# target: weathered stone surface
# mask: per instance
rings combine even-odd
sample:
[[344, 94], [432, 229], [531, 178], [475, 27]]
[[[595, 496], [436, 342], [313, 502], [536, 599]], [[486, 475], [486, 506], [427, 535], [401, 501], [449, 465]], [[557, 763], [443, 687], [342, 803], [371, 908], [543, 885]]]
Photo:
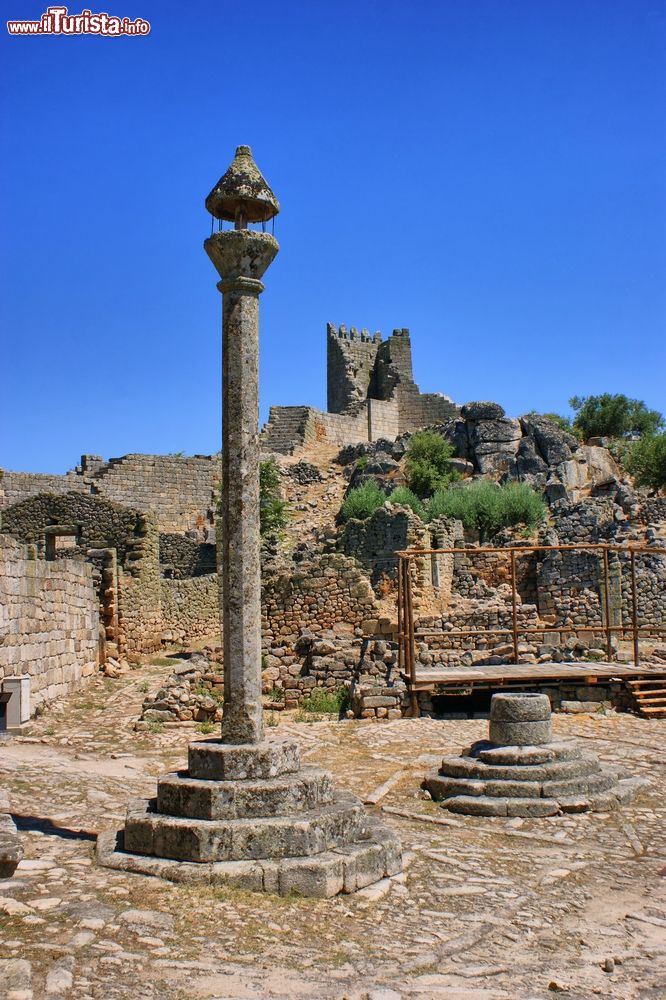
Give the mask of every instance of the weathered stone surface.
[[489, 401], [473, 401], [463, 405], [461, 409], [461, 416], [466, 420], [480, 421], [481, 420], [497, 420], [505, 417], [505, 412], [501, 405], [497, 403]]
[[551, 710], [550, 701], [547, 695], [536, 693], [506, 694], [501, 693], [492, 695], [490, 717], [492, 721], [519, 722], [535, 722], [548, 721], [551, 716]]
[[298, 771], [300, 764], [300, 751], [297, 743], [285, 741], [266, 742], [247, 745], [228, 744], [216, 739], [190, 743], [188, 747], [188, 764], [190, 777], [198, 779], [224, 781], [267, 779]]
[[568, 778], [584, 776], [595, 773], [599, 766], [596, 758], [592, 755], [581, 753], [577, 759], [560, 761], [538, 765], [521, 764], [511, 765], [495, 765], [471, 758], [451, 756], [443, 758], [440, 774], [449, 777], [478, 778], [484, 780], [536, 781], [563, 780]]
[[195, 862], [237, 861], [254, 859], [309, 856], [364, 838], [368, 820], [361, 803], [353, 796], [339, 791], [331, 802], [312, 811], [291, 815], [229, 820], [204, 820], [167, 816], [154, 812], [154, 800], [135, 800], [129, 804], [125, 828], [125, 847], [129, 852]]
[[560, 811], [557, 801], [551, 799], [527, 798], [523, 799], [519, 798], [482, 797], [455, 796], [442, 802], [443, 807], [452, 812], [471, 815], [494, 816], [542, 816], [555, 815]]
[[552, 738], [552, 726], [550, 720], [529, 722], [507, 722], [491, 719], [489, 729], [490, 741], [496, 744], [514, 746], [548, 744]]
[[573, 453], [578, 447], [578, 441], [574, 436], [561, 429], [553, 422], [547, 418], [537, 415], [528, 415], [519, 419], [525, 435], [533, 437], [538, 451], [548, 466], [555, 466], [570, 459]]
[[9, 812], [9, 802], [4, 793], [0, 793], [0, 879], [11, 878], [24, 854], [23, 847], [15, 824]]
[[311, 768], [277, 778], [248, 781], [217, 781], [194, 779], [186, 771], [164, 775], [158, 780], [157, 797], [157, 811], [167, 815], [211, 820], [271, 816], [314, 810], [318, 805], [330, 802], [332, 795], [332, 781], [327, 771]]
[[367, 828], [367, 839], [351, 845], [341, 845], [312, 857], [205, 863], [192, 863], [135, 854], [126, 850], [122, 835], [111, 831], [99, 835], [97, 843], [97, 861], [106, 867], [163, 878], [175, 882], [211, 884], [252, 891], [262, 891], [285, 895], [294, 893], [321, 898], [328, 898], [341, 892], [353, 892], [383, 878], [397, 874], [402, 868], [400, 842], [395, 834], [375, 821], [369, 820]]
[[567, 761], [580, 759], [581, 751], [574, 743], [553, 743], [541, 746], [499, 747], [490, 747], [486, 745], [476, 753], [469, 754], [488, 764], [527, 765], [545, 764], [556, 761]]

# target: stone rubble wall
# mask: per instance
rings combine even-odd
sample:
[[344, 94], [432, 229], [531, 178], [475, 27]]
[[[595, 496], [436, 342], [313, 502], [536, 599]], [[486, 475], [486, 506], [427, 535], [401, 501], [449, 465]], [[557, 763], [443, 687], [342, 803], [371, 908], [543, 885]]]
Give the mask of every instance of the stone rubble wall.
[[139, 533], [144, 515], [136, 509], [111, 502], [104, 497], [87, 495], [74, 491], [70, 491], [65, 494], [40, 494], [25, 498], [2, 512], [2, 530], [20, 542], [36, 544], [39, 554], [43, 556], [45, 552], [44, 540], [46, 527], [56, 525], [69, 526], [77, 530], [74, 540], [77, 548], [84, 553], [88, 548], [111, 547], [116, 549], [118, 560], [122, 563], [134, 537]]
[[160, 584], [161, 592], [161, 641], [169, 643], [186, 643], [193, 640], [214, 635], [220, 631], [220, 617], [217, 573], [185, 579], [162, 579]]
[[99, 632], [99, 604], [91, 565], [78, 560], [45, 561], [26, 558], [25, 548], [6, 536], [0, 534], [0, 678], [30, 675], [31, 711], [75, 689], [98, 669]]
[[161, 647], [162, 619], [162, 595], [159, 559], [159, 533], [156, 516], [144, 513], [141, 518], [137, 535], [131, 541], [123, 567], [118, 569], [119, 627], [120, 646], [130, 661], [138, 659], [141, 654], [154, 652]]
[[216, 572], [216, 546], [211, 543], [204, 543], [182, 534], [161, 532], [159, 540], [159, 555], [161, 571], [164, 576], [180, 579], [203, 576]]

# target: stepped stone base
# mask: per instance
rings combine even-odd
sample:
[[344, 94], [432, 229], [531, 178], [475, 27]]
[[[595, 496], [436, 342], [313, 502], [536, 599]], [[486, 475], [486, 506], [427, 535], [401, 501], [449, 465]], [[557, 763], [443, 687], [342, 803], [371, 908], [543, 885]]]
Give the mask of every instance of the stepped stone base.
[[[491, 704], [490, 741], [481, 741], [464, 751], [460, 757], [444, 757], [440, 770], [427, 775], [424, 785], [443, 807], [455, 813], [489, 816], [534, 817], [595, 810], [611, 810], [631, 800], [648, 783], [643, 778], [621, 778], [614, 770], [602, 766], [594, 754], [583, 751], [573, 743], [551, 742], [550, 704], [546, 695], [532, 694], [502, 694], [493, 696]], [[529, 735], [534, 741], [534, 746], [526, 741]]]
[[165, 878], [175, 882], [198, 882], [287, 895], [291, 893], [325, 898], [341, 892], [349, 893], [401, 871], [401, 845], [395, 834], [367, 815], [360, 801], [348, 792], [334, 792], [330, 774], [314, 767], [301, 770], [298, 744], [287, 742], [237, 746], [211, 740], [192, 743], [188, 749], [189, 770], [160, 776], [156, 799], [136, 799], [129, 803], [124, 830], [99, 834], [97, 845], [97, 862], [107, 867]]

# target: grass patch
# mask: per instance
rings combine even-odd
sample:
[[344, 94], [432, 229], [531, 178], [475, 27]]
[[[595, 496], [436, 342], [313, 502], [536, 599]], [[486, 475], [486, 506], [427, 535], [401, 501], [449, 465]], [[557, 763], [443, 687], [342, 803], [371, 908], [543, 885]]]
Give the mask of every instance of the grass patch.
[[302, 704], [302, 709], [306, 713], [338, 714], [347, 708], [350, 702], [349, 689], [343, 685], [336, 689], [322, 688], [314, 688]]

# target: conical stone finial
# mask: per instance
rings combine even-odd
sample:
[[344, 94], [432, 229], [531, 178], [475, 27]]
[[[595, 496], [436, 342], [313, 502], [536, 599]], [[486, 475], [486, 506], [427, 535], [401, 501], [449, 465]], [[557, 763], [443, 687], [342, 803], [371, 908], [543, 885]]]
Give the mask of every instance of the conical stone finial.
[[230, 166], [206, 198], [206, 209], [216, 218], [237, 223], [240, 214], [244, 223], [267, 221], [279, 213], [280, 209], [279, 203], [254, 161], [250, 147], [246, 145], [240, 145]]

